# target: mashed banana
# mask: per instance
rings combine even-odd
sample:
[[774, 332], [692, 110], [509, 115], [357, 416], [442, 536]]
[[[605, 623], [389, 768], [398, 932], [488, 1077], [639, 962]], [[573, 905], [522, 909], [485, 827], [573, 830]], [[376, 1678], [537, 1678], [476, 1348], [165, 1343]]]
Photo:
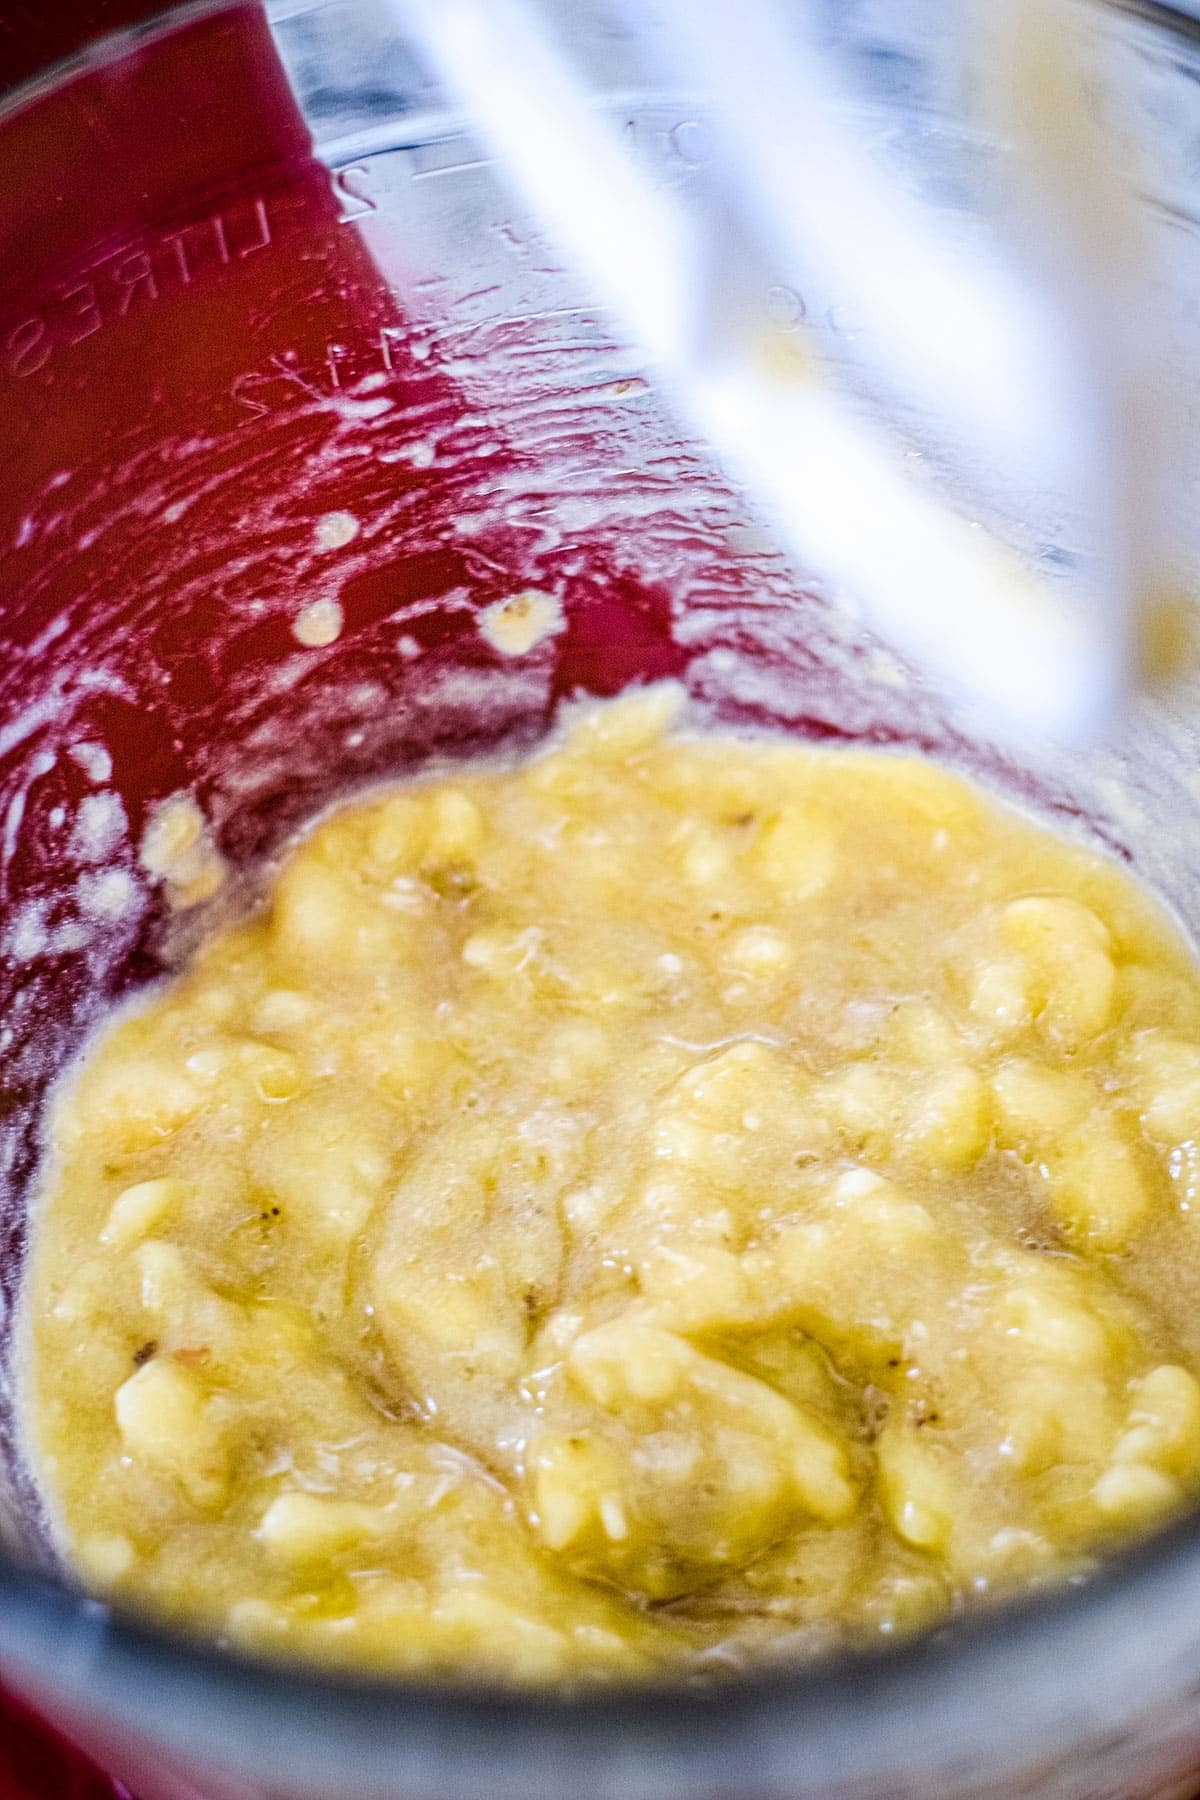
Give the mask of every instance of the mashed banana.
[[213, 936], [184, 974], [103, 1032], [58, 1093], [28, 1295], [30, 1435], [66, 1552], [88, 1584], [242, 1643], [390, 1670], [482, 1672], [525, 1681], [698, 1669], [917, 1627], [986, 1592], [1060, 1579], [1200, 1492], [1200, 981], [1166, 918], [1115, 864], [1007, 812], [961, 779], [917, 759], [669, 731], [676, 694], [662, 687], [577, 715], [567, 740], [515, 771], [467, 771], [346, 806], [287, 855], [262, 916]]

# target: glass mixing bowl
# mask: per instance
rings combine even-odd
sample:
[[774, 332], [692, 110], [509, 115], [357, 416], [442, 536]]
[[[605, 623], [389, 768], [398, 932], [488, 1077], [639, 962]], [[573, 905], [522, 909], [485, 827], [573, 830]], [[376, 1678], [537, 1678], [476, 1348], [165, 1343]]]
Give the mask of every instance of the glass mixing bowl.
[[[248, 871], [333, 795], [430, 759], [534, 744], [564, 696], [670, 675], [685, 682], [700, 717], [933, 752], [1130, 860], [1192, 927], [1200, 922], [1200, 769], [1195, 686], [1132, 710], [1115, 745], [1084, 757], [1003, 752], [778, 555], [745, 504], [673, 422], [607, 319], [522, 213], [404, 44], [394, 11], [362, 0], [283, 0], [273, 8], [204, 3], [110, 39], [9, 97], [0, 111], [0, 593], [0, 1667], [144, 1800], [461, 1800], [465, 1795], [544, 1800], [870, 1800], [890, 1796], [1182, 1797], [1200, 1780], [1200, 1538], [1189, 1520], [1085, 1585], [953, 1624], [921, 1641], [703, 1691], [617, 1692], [577, 1700], [340, 1679], [241, 1659], [82, 1597], [56, 1563], [12, 1413], [14, 1322], [45, 1089], [105, 1006], [156, 976], [170, 936], [164, 903], [136, 860], [147, 808], [182, 789], [198, 798], [232, 867]], [[1177, 401], [1191, 422], [1181, 491], [1199, 492], [1200, 29], [1160, 7], [1114, 1], [1095, 10], [1112, 41], [1141, 144], [1146, 223], [1156, 242]], [[962, 225], [988, 205], [990, 147], [962, 126], [963, 69], [943, 47], [943, 4], [824, 0], [828, 34], [856, 87], [854, 129]], [[647, 172], [678, 189], [700, 180], [713, 150], [702, 97], [668, 90], [599, 9], [563, 0], [558, 19], [605, 110]], [[500, 658], [476, 629], [482, 607], [528, 586], [560, 598], [568, 628], [523, 660]], [[345, 624], [333, 644], [305, 648], [289, 629], [299, 607], [335, 599]], [[1030, 496], [1041, 556], [1069, 558], [1076, 549], [1045, 496]], [[763, 290], [764, 314], [785, 328], [805, 317], [806, 296], [778, 283]], [[314, 527], [329, 512], [353, 514], [358, 533], [335, 550]], [[827, 321], [854, 357], [853, 303]], [[1191, 554], [1200, 537], [1184, 506], [1180, 525]]]

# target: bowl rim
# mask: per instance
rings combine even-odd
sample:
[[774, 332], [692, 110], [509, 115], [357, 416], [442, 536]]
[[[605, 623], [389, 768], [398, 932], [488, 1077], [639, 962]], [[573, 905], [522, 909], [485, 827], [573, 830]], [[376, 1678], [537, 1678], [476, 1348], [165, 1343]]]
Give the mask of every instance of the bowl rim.
[[[243, 1750], [257, 1742], [262, 1768], [276, 1768], [271, 1733], [297, 1732], [305, 1761], [320, 1751], [360, 1753], [375, 1780], [403, 1779], [407, 1764], [427, 1770], [433, 1749], [439, 1780], [485, 1779], [508, 1747], [518, 1747], [526, 1772], [541, 1754], [561, 1785], [566, 1774], [663, 1756], [689, 1773], [665, 1791], [688, 1794], [717, 1746], [743, 1759], [761, 1748], [761, 1735], [774, 1721], [794, 1744], [838, 1708], [861, 1716], [861, 1734], [870, 1736], [871, 1716], [938, 1701], [950, 1672], [1013, 1671], [1082, 1624], [1100, 1632], [1136, 1611], [1149, 1618], [1172, 1595], [1200, 1600], [1200, 1505], [1152, 1536], [1108, 1555], [1084, 1580], [1016, 1594], [911, 1636], [858, 1643], [801, 1661], [749, 1668], [716, 1684], [672, 1678], [541, 1690], [482, 1680], [372, 1674], [238, 1650], [172, 1626], [139, 1609], [98, 1601], [69, 1582], [24, 1566], [0, 1543], [0, 1672], [13, 1675], [19, 1691], [78, 1699], [167, 1742], [221, 1759], [213, 1740], [214, 1720], [238, 1719]], [[314, 0], [181, 0], [138, 22], [101, 36], [0, 94], [0, 126], [79, 78], [223, 12], [265, 14], [269, 22], [330, 3]], [[1166, 0], [1081, 0], [1103, 12], [1132, 19], [1200, 55], [1200, 16]], [[525, 1780], [524, 1793], [543, 1791]]]

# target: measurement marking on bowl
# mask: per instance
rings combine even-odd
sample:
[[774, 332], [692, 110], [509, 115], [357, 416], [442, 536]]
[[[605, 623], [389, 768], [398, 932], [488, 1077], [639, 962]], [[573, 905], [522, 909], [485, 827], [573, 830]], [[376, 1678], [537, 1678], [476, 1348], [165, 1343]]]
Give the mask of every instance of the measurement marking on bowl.
[[410, 179], [414, 181], [470, 170], [491, 167], [491, 159], [479, 155], [473, 147], [463, 142], [461, 147], [465, 154], [459, 155], [458, 160], [449, 160], [423, 165], [418, 159], [422, 156], [441, 154], [455, 155], [455, 146], [442, 143], [414, 147], [407, 153], [410, 163]]
[[369, 181], [371, 171], [368, 164], [360, 162], [329, 171], [333, 194], [340, 204], [339, 223], [352, 223], [378, 211], [378, 202], [362, 191], [362, 186]]
[[276, 243], [275, 226], [266, 195], [256, 194], [169, 231], [146, 235], [93, 259], [74, 281], [58, 286], [39, 308], [9, 325], [0, 337], [0, 355], [5, 373], [16, 379], [31, 377], [54, 358], [123, 319], [136, 307], [141, 311], [188, 286], [207, 269], [233, 266]]
[[[377, 331], [326, 343], [323, 354], [300, 366], [293, 351], [273, 352], [261, 368], [244, 371], [233, 378], [228, 389], [231, 401], [248, 416], [240, 423], [267, 417], [295, 398], [295, 389], [322, 406], [351, 389], [378, 383], [378, 378], [396, 375], [401, 353], [417, 363], [426, 362], [436, 349], [445, 363], [448, 347], [454, 354], [470, 356], [472, 338], [485, 342], [503, 330], [571, 318], [603, 324], [603, 309], [587, 304], [534, 309], [487, 320], [446, 321], [435, 328], [432, 342], [415, 337], [406, 325], [385, 324]], [[419, 469], [431, 465], [435, 453], [426, 445], [417, 445], [403, 455]], [[360, 418], [385, 411], [391, 404], [382, 394], [360, 404]], [[548, 345], [537, 342], [527, 348], [510, 347], [506, 355], [544, 355]], [[629, 377], [628, 393], [647, 391], [643, 377]], [[594, 397], [601, 398], [614, 390], [602, 385]], [[389, 451], [385, 460], [397, 460], [397, 453]], [[579, 340], [593, 348], [591, 338]]]

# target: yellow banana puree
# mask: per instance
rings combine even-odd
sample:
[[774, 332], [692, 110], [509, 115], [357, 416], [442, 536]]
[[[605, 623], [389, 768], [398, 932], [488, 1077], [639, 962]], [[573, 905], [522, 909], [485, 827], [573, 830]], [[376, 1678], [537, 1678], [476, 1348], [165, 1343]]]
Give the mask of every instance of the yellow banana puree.
[[681, 729], [675, 690], [662, 686], [576, 712], [565, 736], [517, 768], [463, 768], [346, 804], [290, 848], [257, 915], [213, 934], [183, 972], [106, 1027], [58, 1088], [27, 1302], [29, 1432], [66, 1557], [92, 1589], [242, 1645], [378, 1670], [536, 1681], [695, 1675], [912, 1630], [991, 1595], [1084, 1574], [1107, 1549], [1167, 1518], [1200, 1492], [1200, 1219], [1193, 1211], [1200, 1129], [1200, 978], [1164, 912], [1110, 859], [1051, 833], [925, 759]]

